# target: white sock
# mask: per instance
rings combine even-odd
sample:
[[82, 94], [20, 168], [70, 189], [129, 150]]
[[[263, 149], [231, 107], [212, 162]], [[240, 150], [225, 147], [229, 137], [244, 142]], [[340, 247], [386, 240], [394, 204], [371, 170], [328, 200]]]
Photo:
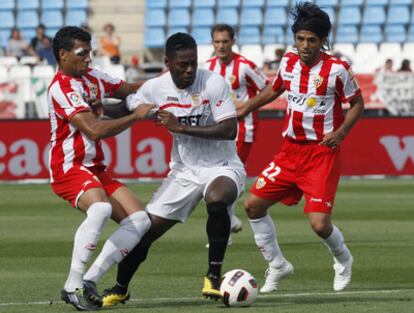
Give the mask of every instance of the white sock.
[[239, 219], [238, 218], [235, 214], [235, 210], [237, 203], [237, 201], [233, 202], [230, 207], [229, 214], [231, 222], [231, 227], [232, 229], [234, 225], [238, 223]]
[[136, 246], [143, 236], [149, 229], [151, 225], [151, 221], [148, 215], [145, 211], [139, 211], [132, 214], [120, 222], [120, 226], [108, 239], [105, 243], [100, 254], [84, 276], [84, 279], [97, 282], [111, 266], [118, 263]]
[[282, 266], [285, 261], [285, 259], [280, 249], [277, 241], [275, 225], [274, 225], [273, 221], [269, 215], [266, 215], [265, 217], [258, 219], [249, 219], [250, 224], [254, 233], [254, 236], [256, 244], [260, 250], [264, 258], [269, 264], [272, 268], [278, 268]]
[[324, 240], [325, 244], [328, 248], [331, 254], [336, 258], [338, 262], [342, 263], [348, 261], [351, 256], [351, 254], [344, 242], [344, 238], [340, 230], [334, 225], [333, 226], [333, 230], [330, 236]]
[[96, 202], [89, 207], [86, 213], [86, 218], [78, 228], [75, 234], [72, 258], [70, 270], [64, 289], [69, 292], [73, 292], [78, 288], [82, 288], [83, 284], [83, 276], [86, 264], [92, 256], [104, 225], [106, 221], [110, 218], [112, 211], [112, 207], [110, 203], [102, 202]]

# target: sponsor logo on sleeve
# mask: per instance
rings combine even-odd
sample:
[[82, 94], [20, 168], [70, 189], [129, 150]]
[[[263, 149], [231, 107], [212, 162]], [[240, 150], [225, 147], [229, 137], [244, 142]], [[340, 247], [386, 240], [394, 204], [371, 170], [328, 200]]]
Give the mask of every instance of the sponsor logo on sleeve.
[[75, 106], [81, 106], [82, 102], [81, 96], [78, 93], [74, 92], [70, 92], [72, 93], [68, 93], [68, 97], [71, 103]]
[[223, 100], [219, 100], [216, 104], [216, 107], [220, 107], [223, 103]]
[[262, 177], [261, 177], [257, 179], [256, 184], [256, 189], [260, 189], [264, 187], [266, 184], [266, 182], [264, 178]]

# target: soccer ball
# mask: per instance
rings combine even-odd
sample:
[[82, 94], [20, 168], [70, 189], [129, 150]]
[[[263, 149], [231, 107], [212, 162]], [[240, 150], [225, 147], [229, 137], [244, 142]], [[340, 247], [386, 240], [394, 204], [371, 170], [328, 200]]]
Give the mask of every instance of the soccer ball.
[[255, 300], [258, 292], [258, 288], [256, 280], [251, 274], [244, 270], [240, 269], [235, 269], [230, 271], [223, 275], [220, 286], [220, 291], [224, 304], [228, 307], [246, 307], [251, 305]]

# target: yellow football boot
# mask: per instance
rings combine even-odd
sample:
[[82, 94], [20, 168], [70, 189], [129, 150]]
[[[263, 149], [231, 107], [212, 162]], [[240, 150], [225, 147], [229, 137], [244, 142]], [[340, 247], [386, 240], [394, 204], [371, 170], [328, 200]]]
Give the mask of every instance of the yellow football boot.
[[221, 294], [219, 290], [219, 281], [220, 279], [216, 276], [210, 274], [210, 275], [204, 277], [204, 286], [202, 290], [202, 293], [203, 297], [215, 300], [217, 300], [221, 298]]
[[127, 292], [124, 294], [116, 287], [118, 286], [115, 286], [109, 289], [105, 289], [103, 294], [102, 297], [103, 307], [107, 307], [114, 306], [120, 303], [125, 304], [130, 298], [130, 294], [131, 293]]

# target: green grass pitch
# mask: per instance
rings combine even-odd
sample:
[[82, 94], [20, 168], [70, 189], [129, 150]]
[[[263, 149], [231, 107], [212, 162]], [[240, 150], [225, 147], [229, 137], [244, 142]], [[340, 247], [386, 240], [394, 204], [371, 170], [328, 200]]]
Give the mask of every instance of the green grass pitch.
[[[353, 313], [357, 312], [394, 313], [414, 312], [414, 180], [347, 180], [341, 181], [334, 212], [334, 223], [342, 229], [355, 260], [353, 278], [350, 288], [340, 294], [332, 291], [332, 260], [326, 248], [311, 230], [302, 211], [303, 203], [296, 207], [275, 206], [269, 211], [276, 222], [282, 252], [295, 265], [295, 274], [282, 283], [278, 292], [267, 296], [259, 296], [253, 307], [240, 309], [226, 309], [222, 303], [201, 299], [202, 280], [207, 268], [207, 257], [205, 225], [206, 217], [205, 207], [201, 202], [185, 225], [178, 225], [152, 246], [148, 260], [143, 264], [131, 285], [132, 300], [126, 304], [106, 311], [121, 312], [224, 312], [228, 312], [327, 313]], [[0, 312], [15, 313], [28, 312], [33, 313], [74, 312], [73, 307], [62, 303], [59, 297], [69, 267], [74, 233], [83, 216], [62, 200], [55, 196], [48, 185], [2, 184], [0, 188]], [[242, 208], [243, 197], [239, 202], [237, 210], [244, 223], [244, 231], [233, 236], [233, 245], [228, 248], [225, 260], [224, 271], [239, 268], [247, 270], [255, 276], [260, 284], [264, 281], [263, 275], [266, 265], [254, 243], [251, 230]], [[130, 186], [143, 201], [148, 201], [158, 184], [131, 184]], [[100, 290], [113, 284], [115, 276], [113, 268], [99, 283]], [[101, 239], [107, 238], [117, 225], [110, 221]]]

